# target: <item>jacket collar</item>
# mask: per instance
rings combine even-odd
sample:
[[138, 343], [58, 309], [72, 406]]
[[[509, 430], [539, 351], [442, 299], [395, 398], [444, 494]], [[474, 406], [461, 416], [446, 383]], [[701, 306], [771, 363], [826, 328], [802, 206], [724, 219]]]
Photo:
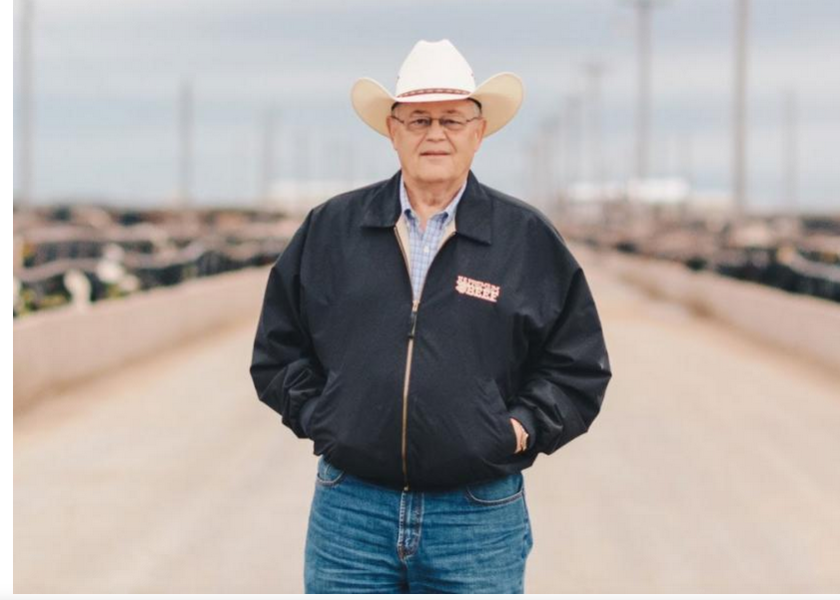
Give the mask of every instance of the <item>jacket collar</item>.
[[[492, 243], [492, 220], [493, 202], [470, 169], [466, 188], [457, 208], [455, 218], [456, 233], [488, 245]], [[378, 186], [367, 196], [362, 225], [366, 227], [394, 227], [399, 219], [401, 210], [399, 197], [400, 171], [382, 185]]]

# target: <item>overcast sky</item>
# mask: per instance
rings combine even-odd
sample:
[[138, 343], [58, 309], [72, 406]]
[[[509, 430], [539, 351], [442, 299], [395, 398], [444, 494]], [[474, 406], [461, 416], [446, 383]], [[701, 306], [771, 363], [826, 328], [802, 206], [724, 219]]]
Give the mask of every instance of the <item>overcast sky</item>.
[[[561, 114], [570, 97], [585, 91], [582, 64], [595, 59], [603, 64], [601, 116], [604, 172], [617, 181], [632, 175], [634, 164], [634, 116], [636, 96], [635, 16], [625, 0], [466, 0], [318, 2], [267, 0], [34, 0], [33, 41], [34, 134], [33, 145], [34, 193], [41, 202], [70, 198], [149, 206], [166, 204], [178, 187], [178, 94], [182, 82], [190, 79], [195, 103], [193, 194], [198, 204], [251, 203], [260, 190], [262, 164], [262, 126], [267, 109], [276, 110], [275, 176], [372, 181], [390, 176], [399, 167], [389, 142], [358, 120], [349, 103], [349, 90], [356, 77], [371, 76], [393, 90], [398, 67], [417, 40], [449, 38], [471, 63], [478, 83], [500, 71], [512, 71], [523, 77], [527, 97], [517, 118], [482, 146], [473, 168], [479, 180], [528, 200], [533, 193], [533, 143], [547, 122]], [[813, 209], [840, 207], [840, 173], [837, 146], [840, 134], [840, 0], [753, 0], [750, 27], [749, 82], [749, 193], [752, 204], [768, 208], [785, 203], [785, 94], [795, 93], [797, 113], [798, 187], [801, 205]], [[734, 0], [669, 0], [653, 13], [651, 172], [656, 176], [686, 176], [701, 190], [730, 189]], [[581, 178], [593, 175], [586, 127], [579, 150]], [[571, 162], [558, 159], [557, 178], [569, 173]], [[16, 0], [16, 21], [22, 4]]]

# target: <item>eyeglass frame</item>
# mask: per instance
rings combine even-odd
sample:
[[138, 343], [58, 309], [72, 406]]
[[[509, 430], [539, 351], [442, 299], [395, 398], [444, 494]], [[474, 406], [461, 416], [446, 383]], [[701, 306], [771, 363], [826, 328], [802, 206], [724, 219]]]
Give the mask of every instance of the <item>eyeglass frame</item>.
[[[392, 113], [388, 116], [399, 122], [406, 127], [407, 130], [413, 133], [424, 133], [430, 130], [434, 121], [438, 121], [442, 129], [448, 132], [457, 133], [463, 131], [463, 129], [450, 129], [443, 124], [443, 120], [447, 119], [458, 123], [462, 122], [446, 116], [440, 117], [426, 117], [428, 116], [416, 117], [419, 119], [428, 119], [430, 122], [428, 126], [416, 131], [409, 129], [408, 123], [411, 119], [404, 121]], [[484, 115], [480, 114], [476, 116], [465, 120], [462, 125], [466, 126], [469, 122], [479, 119], [482, 119]]]

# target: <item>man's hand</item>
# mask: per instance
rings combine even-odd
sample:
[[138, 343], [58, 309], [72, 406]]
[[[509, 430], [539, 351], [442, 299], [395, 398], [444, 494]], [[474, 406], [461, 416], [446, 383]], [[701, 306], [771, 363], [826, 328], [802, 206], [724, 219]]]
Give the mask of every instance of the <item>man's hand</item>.
[[517, 443], [517, 447], [515, 453], [518, 453], [525, 450], [527, 446], [528, 433], [527, 432], [520, 422], [513, 418], [510, 418], [513, 427], [516, 435]]

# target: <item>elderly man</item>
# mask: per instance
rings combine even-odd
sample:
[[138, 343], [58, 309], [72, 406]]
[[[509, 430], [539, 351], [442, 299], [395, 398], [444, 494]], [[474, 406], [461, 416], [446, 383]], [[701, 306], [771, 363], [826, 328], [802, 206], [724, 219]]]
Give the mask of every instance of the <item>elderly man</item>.
[[522, 84], [517, 76], [502, 72], [476, 88], [470, 66], [450, 42], [418, 42], [401, 67], [394, 96], [372, 79], [357, 80], [352, 93], [353, 108], [368, 125], [391, 140], [402, 168], [391, 179], [337, 196], [312, 210], [270, 272], [250, 369], [260, 400], [282, 415], [282, 420], [299, 438], [310, 438], [319, 457], [306, 543], [304, 576], [306, 592], [522, 592], [526, 559], [533, 544], [522, 473], [542, 453], [547, 455], [587, 431], [600, 409], [611, 373], [599, 318], [583, 271], [552, 224], [531, 206], [479, 183], [469, 168], [483, 140], [514, 117], [522, 100]]

